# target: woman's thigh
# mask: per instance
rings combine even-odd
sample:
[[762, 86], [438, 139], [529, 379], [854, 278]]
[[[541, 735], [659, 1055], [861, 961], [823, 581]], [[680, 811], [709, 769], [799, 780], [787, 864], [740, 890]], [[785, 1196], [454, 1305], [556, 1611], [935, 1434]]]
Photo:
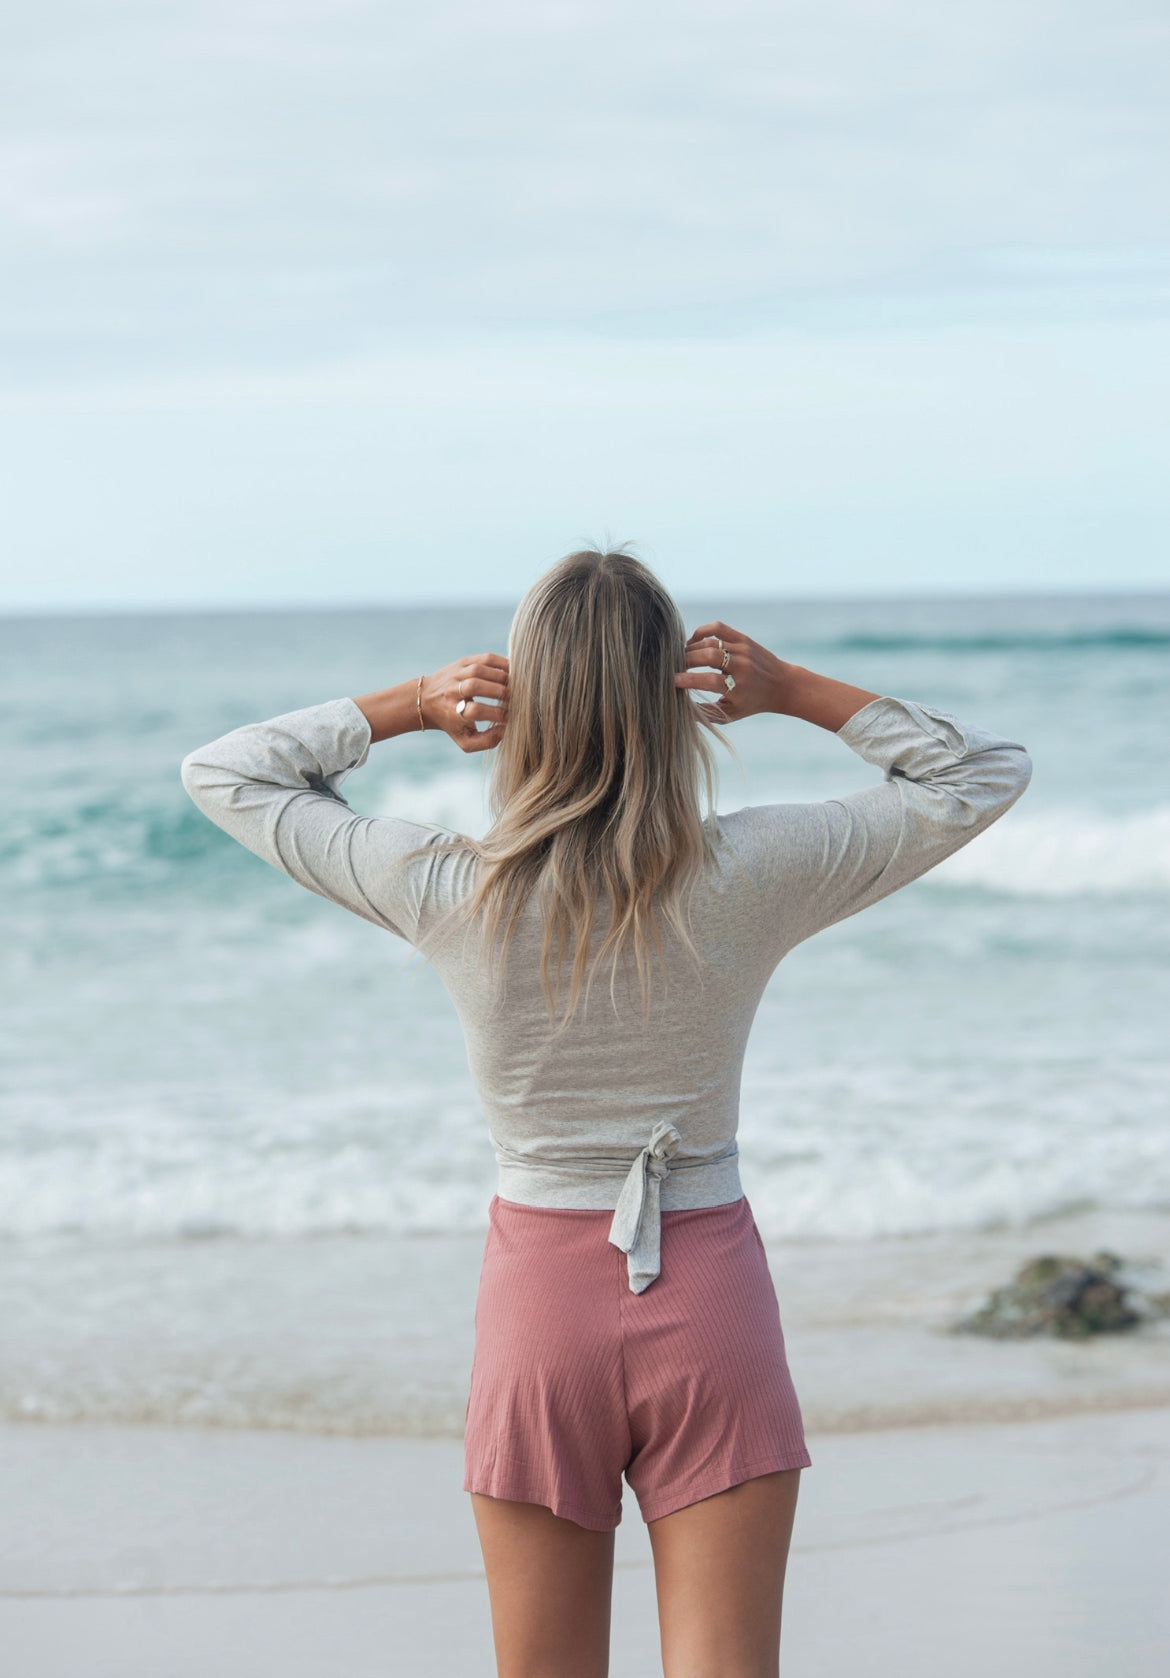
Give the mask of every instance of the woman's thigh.
[[488, 1583], [499, 1678], [604, 1678], [608, 1670], [614, 1534], [586, 1529], [540, 1505], [473, 1494], [472, 1499]]
[[783, 1586], [799, 1486], [800, 1468], [757, 1477], [648, 1524], [654, 1557], [665, 1678], [775, 1678], [778, 1673]]

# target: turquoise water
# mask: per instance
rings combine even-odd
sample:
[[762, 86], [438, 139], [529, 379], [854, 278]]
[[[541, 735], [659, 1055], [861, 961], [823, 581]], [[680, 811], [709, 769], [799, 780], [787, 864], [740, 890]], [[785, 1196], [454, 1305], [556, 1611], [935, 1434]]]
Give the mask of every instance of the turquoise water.
[[[182, 753], [240, 722], [397, 680], [462, 654], [505, 645], [504, 612], [359, 612], [11, 620], [0, 624], [0, 696], [6, 768], [0, 830], [4, 926], [0, 1058], [0, 1415], [344, 1428], [458, 1428], [476, 1262], [494, 1168], [453, 1012], [433, 973], [392, 938], [299, 889], [231, 844], [187, 803], [176, 774]], [[765, 1235], [774, 1242], [851, 1243], [1037, 1226], [1070, 1211], [1170, 1210], [1170, 597], [1143, 599], [744, 606], [722, 614], [792, 658], [876, 689], [922, 700], [1025, 741], [1037, 765], [1031, 791], [1003, 822], [934, 875], [796, 950], [768, 988], [747, 1058], [741, 1132], [743, 1177]], [[482, 825], [485, 764], [431, 733], [381, 745], [346, 786], [355, 807], [474, 829]], [[723, 762], [720, 804], [824, 796], [864, 785], [874, 774], [830, 736], [787, 720], [759, 717], [729, 731], [740, 756]]]
[[[0, 1232], [13, 1238], [57, 1231], [176, 1240], [212, 1233], [294, 1237], [341, 1231], [464, 1231], [480, 1228], [493, 1170], [453, 1014], [432, 974], [385, 935], [304, 893], [233, 846], [184, 800], [175, 771], [183, 751], [241, 721], [391, 681], [465, 651], [504, 645], [506, 614], [473, 610], [8, 621], [0, 627], [7, 790], [0, 825], [5, 900]], [[757, 1024], [744, 1085], [743, 1154], [751, 1192], [769, 1235], [850, 1237], [1034, 1220], [1073, 1205], [1170, 1205], [1170, 1128], [1167, 1124], [1170, 910], [1170, 599], [757, 606], [731, 614], [740, 625], [801, 662], [948, 709], [1025, 741], [1037, 761], [1033, 789], [1003, 823], [936, 875], [797, 951], [776, 975]], [[357, 808], [481, 828], [484, 763], [430, 734], [380, 746], [348, 787]], [[730, 731], [742, 760], [723, 765], [721, 804], [823, 795], [864, 784], [872, 772], [827, 735], [787, 720], [761, 717]]]

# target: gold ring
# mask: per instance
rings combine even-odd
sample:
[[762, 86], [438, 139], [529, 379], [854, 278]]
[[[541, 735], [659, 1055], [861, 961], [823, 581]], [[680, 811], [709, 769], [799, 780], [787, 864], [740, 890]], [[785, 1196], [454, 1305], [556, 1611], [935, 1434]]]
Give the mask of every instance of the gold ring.
[[457, 685], [457, 691], [462, 699], [463, 696], [464, 679], [461, 679]]
[[729, 669], [731, 661], [731, 655], [729, 650], [724, 647], [722, 664], [721, 668], [725, 672]]

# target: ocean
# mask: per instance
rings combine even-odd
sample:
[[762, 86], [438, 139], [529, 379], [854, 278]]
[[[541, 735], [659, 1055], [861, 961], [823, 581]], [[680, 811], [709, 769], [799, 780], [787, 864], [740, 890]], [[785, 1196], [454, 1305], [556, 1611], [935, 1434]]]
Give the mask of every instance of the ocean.
[[[0, 1419], [199, 1422], [359, 1431], [456, 1429], [493, 1162], [453, 1011], [432, 971], [395, 939], [300, 890], [233, 845], [187, 802], [176, 773], [183, 753], [244, 721], [385, 685], [469, 652], [505, 647], [508, 613], [501, 609], [374, 610], [24, 618], [0, 622], [0, 686], [5, 764], [0, 853], [5, 922], [0, 1081]], [[757, 1019], [744, 1076], [741, 1142], [744, 1183], [773, 1253], [1033, 1230], [1068, 1215], [1170, 1212], [1170, 596], [747, 604], [717, 612], [789, 658], [877, 690], [920, 700], [1025, 742], [1036, 761], [1032, 789], [998, 826], [923, 881], [797, 949], [774, 976]], [[431, 732], [380, 745], [346, 787], [355, 808], [482, 832], [487, 764]], [[771, 716], [734, 726], [720, 768], [720, 806], [830, 796], [865, 785], [875, 774], [826, 733]]]

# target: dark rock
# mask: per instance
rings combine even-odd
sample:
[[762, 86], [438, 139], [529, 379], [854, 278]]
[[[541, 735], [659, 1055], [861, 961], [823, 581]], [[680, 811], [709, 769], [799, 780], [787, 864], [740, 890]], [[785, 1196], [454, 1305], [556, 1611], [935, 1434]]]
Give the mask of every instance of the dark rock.
[[1043, 1335], [1074, 1339], [1129, 1330], [1150, 1317], [1164, 1314], [1161, 1296], [1142, 1295], [1124, 1279], [1125, 1263], [1116, 1255], [1101, 1251], [1088, 1260], [1058, 1255], [1042, 1255], [1023, 1264], [1010, 1285], [994, 1291], [985, 1304], [955, 1326], [957, 1331], [1003, 1338], [1020, 1338]]

